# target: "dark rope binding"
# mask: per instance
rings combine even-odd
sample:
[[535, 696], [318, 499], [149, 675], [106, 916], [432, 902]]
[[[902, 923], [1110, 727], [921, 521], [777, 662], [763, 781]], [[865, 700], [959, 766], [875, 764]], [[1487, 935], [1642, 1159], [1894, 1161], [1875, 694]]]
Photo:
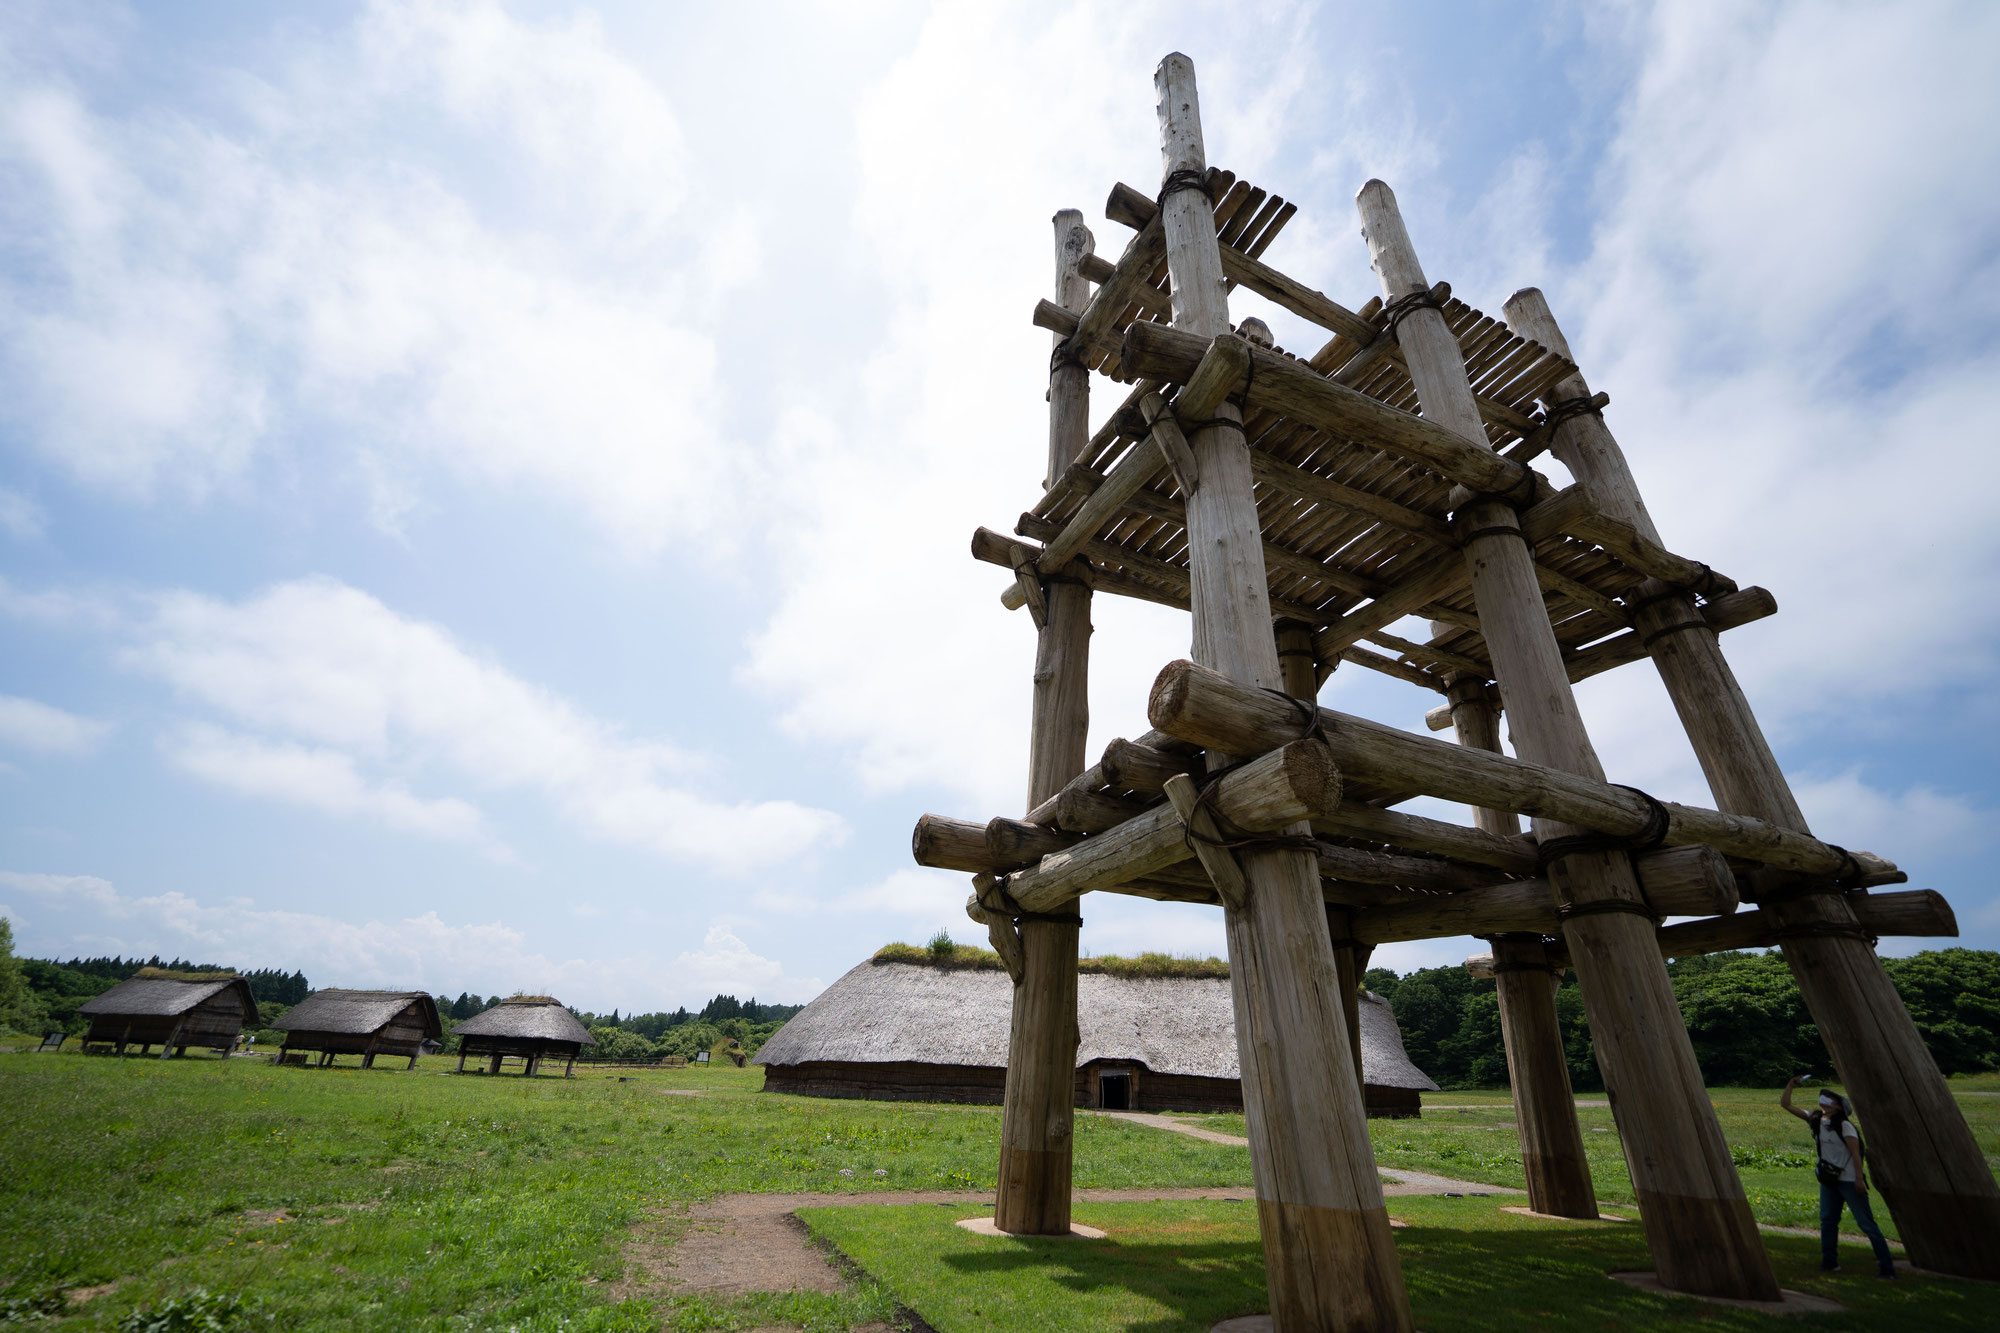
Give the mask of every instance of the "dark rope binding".
[[1666, 807], [1650, 794], [1634, 787], [1614, 783], [1618, 789], [1628, 791], [1641, 798], [1648, 807], [1647, 821], [1636, 834], [1619, 835], [1596, 832], [1554, 838], [1540, 844], [1537, 853], [1538, 870], [1545, 872], [1556, 862], [1568, 856], [1586, 852], [1621, 851], [1636, 855], [1655, 850], [1663, 844], [1670, 827], [1671, 817]]
[[[1081, 926], [1081, 915], [1073, 913], [1037, 913], [1024, 908], [1012, 895], [1007, 886], [1011, 878], [1011, 873], [994, 876], [990, 885], [976, 890], [976, 896], [982, 908], [1007, 916], [1017, 926], [1024, 922], [1042, 922]], [[989, 901], [989, 894], [998, 901]]]
[[1166, 201], [1170, 196], [1184, 190], [1193, 190], [1202, 194], [1213, 206], [1214, 196], [1209, 181], [1209, 172], [1205, 169], [1182, 169], [1168, 173], [1156, 198], [1156, 207], [1163, 213]]

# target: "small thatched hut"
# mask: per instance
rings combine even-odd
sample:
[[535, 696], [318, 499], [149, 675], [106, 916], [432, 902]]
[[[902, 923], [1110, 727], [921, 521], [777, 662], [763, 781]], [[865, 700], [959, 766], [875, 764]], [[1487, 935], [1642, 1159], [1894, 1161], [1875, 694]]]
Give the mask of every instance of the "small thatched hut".
[[[869, 960], [848, 972], [773, 1035], [753, 1059], [766, 1067], [766, 1090], [832, 1097], [995, 1103], [1002, 1101], [1009, 1040], [1012, 985], [1005, 971], [936, 965], [900, 960]], [[1225, 976], [1124, 976], [1084, 970], [1079, 976], [1076, 1105], [1103, 1109], [1238, 1111], [1242, 1100], [1230, 983]], [[1420, 1093], [1438, 1087], [1409, 1061], [1389, 1003], [1369, 992], [1361, 1012], [1365, 1099], [1370, 1117], [1414, 1117], [1420, 1113]]]
[[462, 1073], [468, 1056], [490, 1057], [489, 1073], [499, 1074], [504, 1057], [517, 1056], [524, 1060], [523, 1076], [535, 1075], [543, 1059], [552, 1056], [566, 1060], [565, 1077], [571, 1077], [575, 1060], [582, 1046], [596, 1044], [593, 1036], [569, 1010], [553, 997], [516, 995], [456, 1025], [454, 1032], [461, 1044], [457, 1069]]
[[316, 991], [286, 1013], [273, 1025], [287, 1033], [277, 1057], [282, 1064], [293, 1051], [319, 1051], [319, 1066], [331, 1065], [339, 1053], [361, 1054], [363, 1068], [371, 1067], [377, 1054], [405, 1055], [412, 1068], [426, 1041], [441, 1039], [443, 1032], [435, 1002], [428, 993], [417, 991], [366, 991], [327, 989]]
[[162, 1045], [161, 1058], [184, 1052], [189, 1046], [210, 1047], [225, 1055], [234, 1045], [245, 1022], [255, 1022], [258, 1012], [246, 980], [232, 974], [188, 974], [147, 967], [78, 1007], [92, 1019], [83, 1041], [87, 1049], [92, 1043], [111, 1043], [121, 1055], [129, 1044], [138, 1042], [143, 1056], [153, 1043]]

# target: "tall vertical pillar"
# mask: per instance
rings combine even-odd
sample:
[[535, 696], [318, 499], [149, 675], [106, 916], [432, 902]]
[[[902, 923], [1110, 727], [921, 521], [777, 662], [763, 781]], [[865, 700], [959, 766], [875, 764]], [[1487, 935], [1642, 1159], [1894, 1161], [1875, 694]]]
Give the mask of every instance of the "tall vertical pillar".
[[[1346, 1011], [1345, 1033], [1358, 1085], [1362, 1088], [1365, 1112], [1366, 1081], [1360, 1032], [1361, 979], [1372, 947], [1352, 938], [1352, 909], [1328, 902], [1325, 912], [1338, 980]], [[1277, 622], [1276, 637], [1282, 689], [1286, 694], [1316, 706], [1320, 679], [1311, 637], [1311, 626], [1288, 619]]]
[[[1492, 939], [1496, 988], [1504, 1043], [1531, 1209], [1552, 1215], [1595, 1219], [1598, 1209], [1581, 1136], [1555, 1002], [1558, 973], [1552, 971], [1540, 936], [1502, 935]], [[1501, 754], [1500, 713], [1488, 682], [1472, 676], [1454, 675], [1446, 679], [1458, 744]], [[1475, 823], [1483, 830], [1503, 837], [1520, 834], [1519, 816], [1509, 811], [1475, 807]], [[1433, 636], [1448, 627], [1432, 624]]]
[[[1654, 937], [1654, 927], [1627, 853], [1586, 850], [1559, 858], [1548, 868], [1563, 905], [1568, 939], [1659, 1279], [1673, 1290], [1743, 1299], [1776, 1300], [1778, 1287], [1702, 1078]], [[1515, 749], [1522, 758], [1601, 781], [1605, 780], [1571, 690], [1516, 512], [1500, 498], [1473, 496], [1459, 508], [1454, 521], [1465, 551], [1481, 626], [1509, 712]], [[1370, 180], [1356, 200], [1385, 301], [1409, 301], [1398, 335], [1425, 416], [1483, 447], [1488, 445], [1458, 346], [1439, 310], [1424, 305], [1429, 288], [1389, 187]], [[1536, 836], [1543, 842], [1586, 831], [1537, 819]]]
[[[1066, 911], [1028, 917], [994, 930], [1018, 929], [1023, 962], [1013, 999], [995, 1219], [998, 1229], [1015, 1234], [1067, 1234], [1070, 1228], [1077, 1008], [1078, 917], [1073, 906]], [[1027, 805], [1031, 810], [1086, 768], [1091, 590], [1080, 581], [1053, 570], [1044, 572], [1046, 620], [1039, 628], [1034, 678]], [[1066, 352], [1058, 338], [1050, 374], [1049, 484], [1060, 476], [1088, 443], [1089, 370]], [[1078, 210], [1063, 210], [1054, 216], [1056, 301], [1080, 314], [1088, 303], [1091, 288], [1079, 269], [1094, 242]]]
[[[1303, 849], [1245, 849], [1240, 857], [1247, 888], [1242, 908], [1225, 908], [1236, 1031], [1272, 1317], [1278, 1333], [1411, 1329], [1411, 1316], [1367, 1132], [1359, 1082], [1344, 1034], [1351, 998], [1341, 994], [1314, 857]], [[1239, 681], [1266, 688], [1282, 688], [1249, 455], [1236, 405], [1224, 403], [1191, 438], [1200, 480], [1186, 504], [1192, 599], [1194, 660]], [[1207, 164], [1192, 61], [1177, 52], [1161, 62], [1155, 77], [1163, 155], [1162, 211], [1176, 327], [1210, 339], [1230, 332], [1224, 275], [1206, 183]], [[1303, 822], [1286, 832], [1310, 832]]]
[[[2000, 1186], [1849, 903], [1829, 884], [1802, 884], [1761, 876], [1759, 902], [1791, 934], [1781, 946], [1809, 1010], [1867, 1130], [1872, 1175], [1895, 1219], [1911, 1262], [1926, 1269], [1991, 1280], [2000, 1279]], [[1693, 596], [1654, 581], [1641, 587], [1634, 617], [1708, 780], [1717, 808], [1809, 833], [1809, 827], [1711, 628], [1696, 611]], [[1659, 539], [1624, 454], [1601, 417], [1591, 412], [1564, 420], [1554, 434], [1552, 449], [1603, 511]], [[1539, 289], [1517, 292], [1506, 304], [1507, 320], [1517, 332], [1574, 361]], [[1554, 386], [1549, 407], [1591, 396], [1580, 372]]]

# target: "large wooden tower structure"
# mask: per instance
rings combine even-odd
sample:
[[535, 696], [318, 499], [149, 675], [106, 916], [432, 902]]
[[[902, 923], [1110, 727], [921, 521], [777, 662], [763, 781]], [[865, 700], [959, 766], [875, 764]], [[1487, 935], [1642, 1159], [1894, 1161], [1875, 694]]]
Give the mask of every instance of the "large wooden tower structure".
[[[1093, 891], [1223, 905], [1271, 1307], [1279, 1330], [1409, 1329], [1409, 1308], [1365, 1126], [1354, 1039], [1356, 981], [1375, 943], [1468, 934], [1491, 937], [1494, 952], [1467, 965], [1496, 976], [1533, 1208], [1578, 1217], [1597, 1212], [1556, 1030], [1552, 977], [1575, 968], [1659, 1278], [1673, 1290], [1767, 1301], [1779, 1293], [1668, 983], [1664, 956], [1780, 945], [1869, 1132], [1876, 1178], [1917, 1266], [2000, 1280], [2000, 1190], [1872, 948], [1876, 936], [1956, 934], [1948, 906], [1931, 892], [1870, 893], [1906, 878], [1890, 862], [1813, 836], [1719, 647], [1719, 633], [1775, 612], [1773, 599], [1667, 547], [1540, 291], [1517, 292], [1499, 320], [1466, 306], [1425, 275], [1388, 185], [1370, 180], [1356, 202], [1381, 294], [1352, 311], [1260, 260], [1296, 208], [1208, 164], [1191, 61], [1176, 53], [1155, 72], [1164, 172], [1157, 194], [1115, 186], [1106, 213], [1135, 233], [1115, 263], [1098, 257], [1079, 211], [1055, 215], [1055, 294], [1034, 315], [1053, 335], [1045, 489], [1009, 537], [981, 528], [972, 553], [1015, 574], [1003, 601], [1028, 610], [1038, 632], [1026, 817], [977, 823], [926, 815], [915, 832], [918, 861], [975, 874], [969, 914], [986, 924], [1016, 983], [996, 1214], [1002, 1231], [1045, 1234], [1068, 1231], [1079, 899]], [[1647, 658], [1660, 673], [1712, 788], [1716, 809], [1676, 805], [1607, 781], [1571, 689], [1575, 681]], [[1152, 732], [1086, 761], [1090, 604], [1102, 592], [1191, 610], [1193, 659], [1167, 665], [1148, 698]], [[1457, 729], [1456, 745], [1318, 707], [1318, 690], [1343, 661], [1386, 673], [1443, 696], [1430, 724]], [[1260, 321], [1230, 322], [1228, 295], [1240, 285], [1331, 335], [1307, 357], [1277, 349]], [[1474, 807], [1475, 827], [1422, 818], [1393, 808], [1422, 793]], [[1087, 424], [1093, 372], [1130, 387], [1102, 429]], [[1576, 481], [1560, 490], [1530, 465], [1551, 451]], [[1413, 614], [1431, 622], [1424, 642], [1390, 632]], [[1504, 708], [1516, 756], [1500, 749]]]

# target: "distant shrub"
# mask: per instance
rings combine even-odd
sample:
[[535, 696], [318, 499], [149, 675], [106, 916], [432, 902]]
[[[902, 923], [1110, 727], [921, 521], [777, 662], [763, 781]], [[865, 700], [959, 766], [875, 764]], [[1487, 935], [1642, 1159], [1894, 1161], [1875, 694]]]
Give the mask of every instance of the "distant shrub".
[[932, 959], [942, 961], [950, 959], [959, 948], [946, 929], [940, 928], [927, 943], [926, 948]]
[[[1228, 961], [1218, 958], [1182, 958], [1160, 953], [1146, 953], [1130, 958], [1112, 955], [1079, 959], [1079, 972], [1140, 979], [1201, 978], [1225, 979], [1230, 975]], [[925, 949], [899, 942], [886, 945], [871, 956], [874, 963], [908, 963], [954, 970], [1004, 970], [1004, 964], [997, 953], [955, 943], [947, 953], [938, 953], [934, 942]]]

